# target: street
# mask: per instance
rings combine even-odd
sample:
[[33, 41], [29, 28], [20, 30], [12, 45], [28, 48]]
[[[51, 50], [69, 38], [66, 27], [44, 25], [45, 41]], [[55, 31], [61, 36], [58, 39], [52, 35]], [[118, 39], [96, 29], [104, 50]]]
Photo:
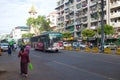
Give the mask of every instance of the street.
[[2, 55], [1, 57], [0, 55], [0, 68], [1, 70], [5, 70], [5, 72], [1, 73], [0, 74], [0, 80], [120, 80], [120, 60], [120, 56], [118, 55], [113, 54], [109, 54], [97, 53], [99, 54], [94, 53], [90, 53], [71, 51], [62, 50], [58, 53], [46, 52], [36, 51], [32, 49], [30, 53], [30, 58], [31, 62], [33, 65], [33, 70], [29, 70], [29, 73], [28, 78], [24, 78], [19, 74], [20, 72], [19, 67], [19, 59], [17, 56], [18, 52], [13, 52], [11, 56], [8, 55], [7, 52], [3, 52]]

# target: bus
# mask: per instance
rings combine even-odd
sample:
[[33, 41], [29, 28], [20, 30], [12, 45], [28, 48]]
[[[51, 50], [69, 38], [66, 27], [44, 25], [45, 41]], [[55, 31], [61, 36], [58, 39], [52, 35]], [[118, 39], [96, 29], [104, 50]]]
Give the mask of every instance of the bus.
[[60, 44], [62, 36], [62, 34], [58, 32], [45, 32], [41, 34], [42, 35], [32, 37], [31, 39], [31, 43], [32, 47], [36, 50], [49, 51], [53, 51], [58, 52], [59, 50], [60, 48], [61, 50], [62, 44]]

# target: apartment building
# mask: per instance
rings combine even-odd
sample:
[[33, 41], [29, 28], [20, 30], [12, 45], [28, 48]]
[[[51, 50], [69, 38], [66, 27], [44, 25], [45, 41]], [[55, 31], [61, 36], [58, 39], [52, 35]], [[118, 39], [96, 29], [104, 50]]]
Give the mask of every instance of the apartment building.
[[50, 27], [55, 31], [56, 31], [57, 21], [58, 15], [56, 11], [54, 11], [50, 13], [49, 14], [47, 17], [47, 19], [49, 19], [51, 23], [50, 22]]
[[[92, 29], [96, 30], [99, 26], [100, 28], [101, 22], [101, 0], [58, 0], [57, 2], [57, 6], [56, 8], [58, 15], [57, 27], [58, 31], [70, 31], [73, 35], [75, 37], [81, 37], [81, 31], [86, 28]], [[120, 31], [119, 29], [120, 25], [120, 14], [119, 16], [120, 10], [120, 0], [104, 0], [104, 23], [107, 24], [112, 25], [115, 29], [117, 33]]]
[[114, 26], [114, 29], [116, 30], [116, 34], [117, 32], [119, 36], [120, 34], [120, 0], [110, 0], [110, 25]]

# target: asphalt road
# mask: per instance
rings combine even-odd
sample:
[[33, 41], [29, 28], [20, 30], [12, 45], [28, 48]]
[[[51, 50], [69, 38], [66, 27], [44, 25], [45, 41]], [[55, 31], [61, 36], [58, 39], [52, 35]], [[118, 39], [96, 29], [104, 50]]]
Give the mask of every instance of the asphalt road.
[[0, 58], [0, 69], [5, 70], [5, 72], [4, 73], [0, 73], [0, 80], [120, 80], [120, 59], [120, 55], [111, 54], [107, 54], [99, 53], [98, 54], [92, 53], [88, 53], [71, 51], [67, 51], [63, 50], [58, 53], [47, 52], [43, 53], [45, 52], [31, 50], [30, 54], [30, 58], [31, 62], [33, 65], [33, 70], [29, 70], [29, 74], [28, 78], [24, 78], [19, 75], [19, 58], [17, 57], [17, 53], [19, 52], [15, 52], [10, 56], [9, 57], [5, 51], [2, 56]]

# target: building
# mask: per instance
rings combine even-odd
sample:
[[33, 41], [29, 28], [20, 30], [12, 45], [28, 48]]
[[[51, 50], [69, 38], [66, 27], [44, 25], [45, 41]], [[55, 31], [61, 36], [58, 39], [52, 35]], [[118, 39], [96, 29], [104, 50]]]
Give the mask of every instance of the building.
[[10, 34], [11, 38], [15, 40], [16, 41], [21, 38], [22, 38], [22, 34], [29, 33], [29, 27], [25, 26], [18, 26], [14, 28], [13, 28]]
[[[94, 29], [95, 30], [99, 27], [101, 26], [101, 16], [100, 18], [101, 12], [101, 0], [58, 0], [57, 3], [57, 7], [55, 9], [57, 10], [58, 16], [57, 23], [57, 27], [60, 32], [65, 31], [70, 31], [73, 36], [76, 37], [81, 37], [81, 31], [86, 28], [90, 29]], [[112, 25], [118, 34], [120, 35], [120, 28], [119, 30], [120, 26], [120, 0], [104, 0], [104, 23], [107, 24]]]
[[50, 13], [47, 17], [48, 21], [49, 19], [51, 23], [50, 22], [50, 27], [55, 31], [57, 31], [56, 27], [57, 25], [57, 21], [58, 15], [56, 11], [54, 11]]
[[0, 36], [0, 41], [6, 39], [8, 39], [9, 35], [10, 34], [5, 33], [1, 33]]
[[116, 29], [116, 34], [117, 32], [119, 36], [120, 34], [120, 0], [110, 0], [110, 6], [109, 4], [110, 8], [110, 25], [114, 26], [115, 31]]

